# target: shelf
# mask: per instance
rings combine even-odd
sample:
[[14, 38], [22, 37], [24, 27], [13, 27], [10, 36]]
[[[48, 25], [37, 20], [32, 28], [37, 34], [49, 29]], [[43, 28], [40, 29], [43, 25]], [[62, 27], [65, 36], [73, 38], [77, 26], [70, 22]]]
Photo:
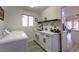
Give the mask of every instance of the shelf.
[[40, 21], [37, 23], [44, 23], [54, 21], [60, 21], [60, 19], [54, 19], [52, 20]]

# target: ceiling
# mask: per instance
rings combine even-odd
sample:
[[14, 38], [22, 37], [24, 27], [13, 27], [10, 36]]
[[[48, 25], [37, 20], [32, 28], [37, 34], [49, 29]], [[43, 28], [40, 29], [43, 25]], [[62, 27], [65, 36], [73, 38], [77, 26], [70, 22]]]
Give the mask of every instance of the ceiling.
[[78, 15], [79, 17], [79, 6], [69, 6], [64, 8], [64, 13], [65, 15], [64, 14], [65, 17], [74, 16]]
[[79, 6], [68, 6], [64, 8], [63, 10], [64, 14], [64, 17], [68, 20], [70, 20], [79, 19]]
[[40, 13], [41, 12], [50, 6], [36, 6], [32, 8], [33, 7], [25, 6], [20, 6], [18, 7], [26, 10], [30, 10], [31, 11]]

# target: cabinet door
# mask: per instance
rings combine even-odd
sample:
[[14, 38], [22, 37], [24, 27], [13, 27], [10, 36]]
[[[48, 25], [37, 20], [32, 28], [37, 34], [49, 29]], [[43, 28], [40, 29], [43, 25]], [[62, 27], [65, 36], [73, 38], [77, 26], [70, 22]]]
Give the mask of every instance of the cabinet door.
[[51, 42], [49, 38], [50, 38], [50, 36], [46, 36], [46, 34], [44, 34], [43, 36], [42, 34], [41, 44], [43, 48], [47, 51], [50, 51], [51, 47], [50, 49], [51, 44], [50, 46]]
[[44, 48], [43, 38], [45, 36], [40, 33], [36, 33], [35, 37], [36, 35], [36, 40], [44, 49], [45, 47]]
[[40, 33], [40, 39], [39, 37], [40, 44], [44, 49], [43, 39], [44, 35], [41, 35]]
[[56, 34], [52, 36], [51, 39], [51, 51], [56, 52], [60, 51], [60, 47], [59, 38], [59, 34]]
[[39, 40], [39, 33], [37, 33], [35, 35], [37, 43]]
[[51, 52], [51, 41], [50, 37], [48, 37], [46, 36], [45, 48], [47, 51]]
[[45, 35], [44, 33], [39, 33], [40, 35], [39, 42], [40, 40], [40, 45], [45, 49], [43, 40]]

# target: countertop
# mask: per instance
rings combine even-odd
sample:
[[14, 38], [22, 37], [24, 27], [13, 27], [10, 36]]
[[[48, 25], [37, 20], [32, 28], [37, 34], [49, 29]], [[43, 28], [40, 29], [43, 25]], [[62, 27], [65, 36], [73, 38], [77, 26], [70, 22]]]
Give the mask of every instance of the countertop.
[[60, 33], [56, 33], [48, 31], [40, 31], [38, 32], [45, 33], [50, 34], [51, 35], [58, 34]]

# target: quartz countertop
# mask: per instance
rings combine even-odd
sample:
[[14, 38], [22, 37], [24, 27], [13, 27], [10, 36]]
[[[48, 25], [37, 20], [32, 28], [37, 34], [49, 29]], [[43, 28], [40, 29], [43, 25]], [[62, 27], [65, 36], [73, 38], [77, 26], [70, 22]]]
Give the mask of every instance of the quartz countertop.
[[45, 33], [50, 34], [51, 35], [58, 34], [60, 33], [56, 33], [48, 31], [40, 31], [38, 32]]

